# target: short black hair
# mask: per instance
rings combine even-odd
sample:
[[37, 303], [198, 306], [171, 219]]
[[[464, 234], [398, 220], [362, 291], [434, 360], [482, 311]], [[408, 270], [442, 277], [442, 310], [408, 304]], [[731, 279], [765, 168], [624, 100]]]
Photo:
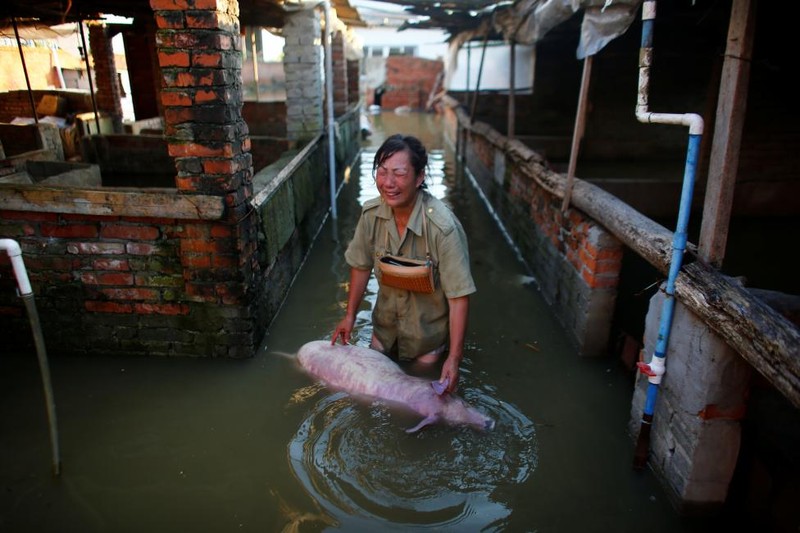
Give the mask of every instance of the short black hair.
[[[378, 149], [375, 155], [373, 163], [373, 178], [378, 167], [384, 163], [388, 158], [401, 151], [407, 150], [409, 154], [410, 160], [416, 176], [425, 171], [428, 163], [428, 155], [424, 146], [420, 140], [413, 136], [400, 134], [396, 134], [387, 138]], [[424, 180], [421, 188], [427, 187]]]

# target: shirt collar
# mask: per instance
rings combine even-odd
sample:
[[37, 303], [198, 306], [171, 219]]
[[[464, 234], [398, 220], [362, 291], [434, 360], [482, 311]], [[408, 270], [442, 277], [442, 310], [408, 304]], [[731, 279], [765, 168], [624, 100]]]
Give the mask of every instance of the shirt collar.
[[[422, 216], [425, 203], [425, 198], [428, 193], [421, 189], [418, 194], [408, 222], [407, 229], [409, 229], [416, 234], [422, 236], [423, 220]], [[393, 220], [394, 216], [390, 207], [385, 203], [381, 201], [376, 214], [377, 216], [388, 220]]]

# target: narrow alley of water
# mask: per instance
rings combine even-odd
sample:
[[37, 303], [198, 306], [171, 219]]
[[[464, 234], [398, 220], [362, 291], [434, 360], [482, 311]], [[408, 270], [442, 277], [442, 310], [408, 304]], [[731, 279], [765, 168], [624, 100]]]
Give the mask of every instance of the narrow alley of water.
[[[0, 531], [358, 531], [427, 529], [432, 531], [651, 532], [707, 531], [702, 524], [679, 518], [652, 473], [632, 470], [633, 444], [626, 431], [633, 379], [612, 360], [579, 358], [470, 182], [458, 171], [435, 114], [373, 115], [373, 133], [365, 143], [361, 166], [356, 163], [338, 196], [338, 221], [327, 221], [258, 354], [251, 360], [79, 358], [52, 358], [51, 367], [60, 432], [63, 472], [57, 480], [50, 475], [50, 453], [43, 399], [35, 357], [0, 357]], [[306, 341], [328, 338], [344, 310], [349, 269], [342, 258], [364, 200], [375, 194], [369, 155], [389, 133], [417, 134], [431, 151], [430, 189], [450, 205], [466, 229], [477, 292], [472, 298], [460, 395], [498, 421], [491, 433], [439, 425], [411, 435], [403, 431], [419, 421], [378, 402], [364, 402], [325, 388], [303, 373], [291, 356]], [[358, 320], [357, 343], [366, 345], [370, 335], [369, 307], [376, 288], [373, 280]]]

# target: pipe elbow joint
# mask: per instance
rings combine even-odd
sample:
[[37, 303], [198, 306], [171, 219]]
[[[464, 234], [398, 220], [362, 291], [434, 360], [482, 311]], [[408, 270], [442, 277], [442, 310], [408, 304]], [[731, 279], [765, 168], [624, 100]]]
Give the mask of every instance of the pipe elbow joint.
[[662, 377], [665, 373], [665, 358], [656, 356], [654, 355], [651, 359], [650, 363], [638, 362], [637, 366], [640, 372], [648, 377], [649, 382], [655, 385], [659, 385], [661, 381]]
[[684, 115], [685, 120], [685, 124], [689, 127], [689, 131], [690, 135], [702, 135], [704, 128], [704, 121], [702, 117], [698, 114], [694, 113], [688, 113]]
[[17, 257], [22, 255], [21, 247], [18, 242], [12, 239], [0, 239], [0, 250], [4, 250], [8, 253], [9, 257]]

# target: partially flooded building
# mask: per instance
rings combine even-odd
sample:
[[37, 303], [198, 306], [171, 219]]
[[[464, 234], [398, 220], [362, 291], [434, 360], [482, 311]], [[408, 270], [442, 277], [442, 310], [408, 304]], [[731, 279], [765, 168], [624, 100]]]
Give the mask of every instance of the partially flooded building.
[[[651, 465], [684, 512], [719, 508], [737, 491], [768, 515], [797, 494], [800, 387], [800, 293], [793, 252], [800, 212], [798, 111], [792, 106], [793, 52], [783, 41], [792, 32], [797, 6], [744, 0], [659, 2], [623, 1], [521, 0], [515, 2], [394, 0], [422, 18], [414, 27], [445, 28], [451, 35], [442, 78], [412, 100], [441, 114], [465, 171], [493, 211], [581, 356], [616, 356], [637, 375], [628, 429], [640, 445], [633, 466]], [[160, 0], [99, 3], [77, 0], [53, 14], [51, 2], [13, 0], [0, 7], [2, 17], [57, 22], [87, 20], [96, 86], [88, 97], [58, 94], [54, 105], [80, 105], [81, 135], [68, 151], [60, 134], [48, 125], [2, 125], [5, 183], [0, 183], [0, 236], [21, 242], [53, 352], [248, 357], [255, 350], [330, 205], [341, 173], [358, 148], [359, 46], [352, 46], [347, 27], [360, 22], [345, 0], [313, 5], [274, 1]], [[265, 36], [256, 28], [278, 28], [285, 41], [281, 69], [270, 90], [285, 91], [285, 99], [260, 101], [259, 83], [275, 77], [256, 60]], [[23, 309], [15, 299], [5, 262], [0, 304], [10, 348], [30, 344]], [[136, 123], [125, 132], [115, 66], [108, 42], [115, 32], [123, 34]], [[0, 95], [0, 116], [5, 123], [40, 105], [47, 90]], [[125, 30], [105, 25], [100, 15], [107, 10], [134, 20]]]

